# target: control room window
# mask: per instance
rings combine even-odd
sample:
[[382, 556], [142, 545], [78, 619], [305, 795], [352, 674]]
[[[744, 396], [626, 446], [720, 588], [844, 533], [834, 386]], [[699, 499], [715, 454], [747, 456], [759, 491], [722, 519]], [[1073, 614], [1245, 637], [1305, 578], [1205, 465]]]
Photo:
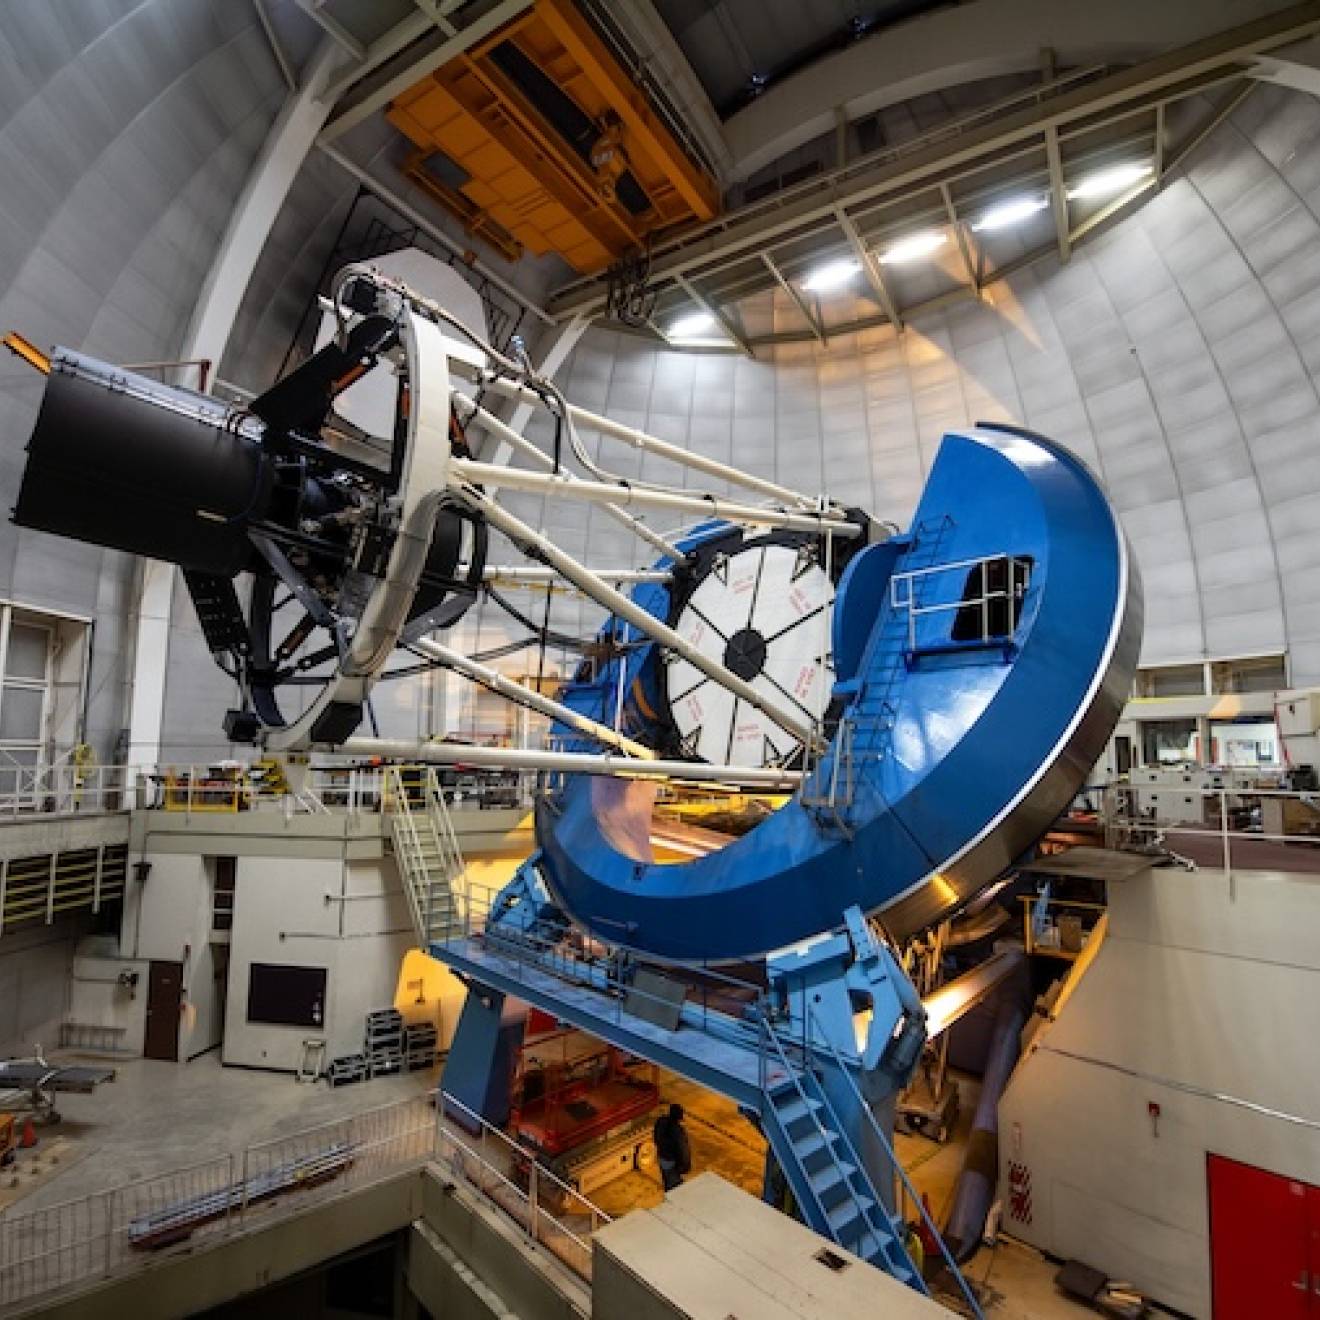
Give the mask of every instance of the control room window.
[[19, 807], [39, 808], [49, 789], [43, 771], [69, 756], [80, 739], [88, 632], [87, 622], [0, 601], [0, 802]]

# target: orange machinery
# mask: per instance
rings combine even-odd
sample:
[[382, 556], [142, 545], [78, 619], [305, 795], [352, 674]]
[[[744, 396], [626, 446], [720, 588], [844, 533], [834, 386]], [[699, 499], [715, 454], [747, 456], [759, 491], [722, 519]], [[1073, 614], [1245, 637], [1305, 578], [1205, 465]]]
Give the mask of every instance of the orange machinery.
[[581, 274], [597, 273], [621, 257], [643, 250], [649, 237], [684, 222], [712, 219], [720, 207], [717, 182], [687, 153], [637, 85], [572, 0], [539, 0], [528, 10], [403, 93], [388, 109], [388, 119], [418, 147], [405, 163], [404, 174], [461, 220], [468, 232], [487, 241], [509, 259], [556, 252]]

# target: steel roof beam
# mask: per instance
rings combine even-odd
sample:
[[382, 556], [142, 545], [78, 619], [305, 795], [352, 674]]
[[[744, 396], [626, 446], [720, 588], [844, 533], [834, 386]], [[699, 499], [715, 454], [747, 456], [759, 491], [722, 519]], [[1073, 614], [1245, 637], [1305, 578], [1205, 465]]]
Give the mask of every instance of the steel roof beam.
[[1045, 131], [1045, 144], [1049, 170], [1051, 209], [1055, 220], [1057, 245], [1061, 262], [1067, 263], [1071, 255], [1070, 224], [1067, 192], [1064, 178], [1057, 126], [1048, 126]]
[[883, 276], [878, 258], [865, 242], [851, 218], [841, 207], [835, 211], [836, 219], [861, 264], [869, 284], [890, 322], [901, 332], [904, 324], [896, 302]]
[[693, 286], [681, 273], [676, 278], [676, 282], [689, 296], [695, 302], [718, 322], [729, 337], [747, 357], [754, 358], [755, 354], [750, 342], [731, 316], [720, 305], [710, 300]]
[[957, 212], [949, 185], [944, 181], [940, 181], [939, 188], [949, 225], [953, 229], [969, 283], [979, 298], [981, 291], [978, 267], [973, 260], [966, 232], [966, 228]]
[[275, 29], [266, 6], [266, 0], [253, 0], [253, 6], [266, 37], [269, 46], [289, 91], [296, 91], [298, 84], [296, 75]]
[[[785, 198], [776, 198], [741, 217], [737, 213], [697, 229], [654, 254], [651, 273], [657, 281], [693, 274], [734, 252], [750, 252], [844, 209], [922, 185], [929, 187], [995, 153], [1040, 141], [1048, 127], [1060, 131], [1113, 112], [1120, 118], [1135, 112], [1133, 102], [1155, 103], [1189, 94], [1199, 79], [1223, 80], [1256, 54], [1320, 31], [1320, 0], [1310, 0], [1118, 72], [900, 156], [837, 171]], [[598, 279], [571, 283], [550, 301], [555, 315], [595, 308], [602, 302], [605, 290]]]
[[788, 295], [805, 319], [813, 335], [822, 346], [826, 346], [828, 341], [823, 324], [801, 293], [786, 277], [768, 254], [763, 252], [760, 257], [768, 271]]
[[330, 14], [324, 11], [323, 6], [326, 0], [296, 0], [298, 7], [344, 50], [356, 61], [361, 62], [365, 60], [367, 53], [367, 47]]
[[[532, 0], [502, 0], [494, 8], [389, 76], [331, 119], [317, 141], [324, 146], [386, 107], [395, 98], [516, 18], [530, 8]], [[404, 20], [398, 27], [412, 29], [419, 20], [429, 32], [433, 27], [429, 15], [420, 13]], [[314, 0], [301, 0], [303, 4]]]

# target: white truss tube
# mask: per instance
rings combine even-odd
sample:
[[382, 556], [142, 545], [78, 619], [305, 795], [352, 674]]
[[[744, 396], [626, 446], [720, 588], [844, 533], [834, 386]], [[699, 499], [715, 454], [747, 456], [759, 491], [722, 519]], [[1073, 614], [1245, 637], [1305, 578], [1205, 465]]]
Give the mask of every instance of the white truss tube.
[[643, 760], [606, 753], [570, 753], [528, 749], [472, 746], [462, 744], [355, 737], [346, 740], [337, 750], [345, 755], [503, 770], [530, 770], [615, 777], [710, 783], [726, 786], [790, 792], [797, 788], [803, 777], [800, 772], [771, 768], [748, 767], [673, 760]]
[[448, 646], [430, 639], [422, 639], [412, 644], [412, 649], [448, 668], [463, 674], [501, 696], [565, 724], [629, 757], [649, 760], [656, 758], [653, 750], [590, 718], [505, 676], [495, 669], [475, 661]]
[[741, 504], [708, 496], [688, 495], [579, 479], [565, 472], [540, 474], [506, 466], [455, 458], [450, 463], [451, 481], [466, 481], [488, 488], [500, 487], [558, 498], [595, 503], [611, 503], [717, 519], [748, 525], [849, 538], [859, 536], [863, 529], [855, 523], [834, 521], [812, 513], [792, 513], [766, 507]]
[[[516, 565], [512, 566], [487, 566], [483, 572], [483, 581], [497, 585], [522, 586], [540, 586], [560, 584], [560, 575], [550, 568], [534, 565]], [[672, 573], [662, 569], [594, 568], [588, 570], [605, 581], [615, 584], [641, 584], [645, 583], [666, 584], [672, 581]]]
[[[544, 470], [553, 472], [554, 460], [519, 432], [462, 393], [455, 391], [452, 397], [457, 408], [468, 411], [470, 420], [474, 420]], [[604, 509], [641, 539], [671, 559], [680, 560], [683, 553], [671, 542], [662, 537], [615, 503], [605, 503]]]
[[548, 539], [499, 505], [494, 499], [472, 486], [457, 484], [450, 486], [452, 492], [523, 549], [534, 548], [536, 555], [611, 613], [630, 623], [650, 638], [690, 663], [701, 672], [764, 714], [800, 742], [809, 745], [814, 741], [813, 728], [769, 700], [753, 686], [691, 644], [677, 632], [618, 591]]
[[[569, 413], [575, 423], [628, 444], [634, 448], [650, 452], [718, 479], [742, 486], [799, 509], [819, 509], [821, 501], [633, 428], [570, 403]], [[504, 377], [482, 378], [484, 389], [524, 403], [546, 406], [543, 397], [529, 388]], [[845, 523], [846, 515], [839, 509], [826, 509], [821, 516], [831, 521]]]

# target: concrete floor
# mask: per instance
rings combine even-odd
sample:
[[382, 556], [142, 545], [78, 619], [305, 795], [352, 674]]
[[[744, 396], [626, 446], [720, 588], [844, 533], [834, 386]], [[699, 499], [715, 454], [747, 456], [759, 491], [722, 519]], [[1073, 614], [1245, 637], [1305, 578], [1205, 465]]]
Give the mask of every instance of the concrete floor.
[[[751, 1123], [739, 1113], [734, 1103], [672, 1074], [661, 1073], [662, 1102], [683, 1104], [693, 1157], [693, 1172], [714, 1171], [753, 1195], [760, 1196], [765, 1143]], [[1053, 1280], [1060, 1266], [1024, 1244], [1003, 1238], [995, 1248], [982, 1248], [965, 1273], [978, 1289], [986, 1315], [994, 1320], [1071, 1320], [1096, 1313], [1058, 1292]], [[979, 1080], [960, 1077], [960, 1111], [953, 1138], [941, 1145], [919, 1136], [897, 1136], [897, 1153], [919, 1193], [924, 1193], [938, 1223], [948, 1211], [979, 1094]], [[633, 1209], [653, 1206], [664, 1198], [658, 1169], [627, 1173], [593, 1194], [593, 1201], [615, 1218]]]
[[[55, 1130], [75, 1147], [67, 1164], [15, 1204], [12, 1213], [54, 1204], [227, 1153], [240, 1153], [244, 1147], [402, 1100], [436, 1087], [440, 1070], [393, 1076], [331, 1090], [325, 1083], [299, 1085], [291, 1076], [221, 1066], [215, 1053], [182, 1065], [138, 1059], [117, 1064], [118, 1078], [91, 1096], [61, 1096], [62, 1123]], [[732, 1102], [672, 1074], [661, 1073], [662, 1101], [685, 1106], [695, 1172], [712, 1170], [753, 1195], [760, 1196], [765, 1142]], [[1060, 1295], [1052, 1282], [1058, 1266], [1024, 1245], [1006, 1239], [993, 1249], [982, 1249], [966, 1273], [981, 1289], [986, 1314], [996, 1320], [1065, 1320], [1095, 1313]], [[898, 1153], [918, 1190], [925, 1193], [938, 1221], [948, 1209], [976, 1102], [977, 1080], [963, 1077], [960, 1115], [953, 1139], [941, 1146], [921, 1137], [898, 1137]], [[592, 1195], [598, 1205], [614, 1217], [663, 1199], [658, 1170], [653, 1167], [618, 1178]]]
[[[221, 1066], [217, 1052], [183, 1064], [136, 1059], [115, 1063], [117, 1078], [90, 1095], [60, 1095], [57, 1103], [63, 1120], [54, 1128], [37, 1128], [38, 1136], [58, 1133], [77, 1142], [69, 1164], [15, 1204], [11, 1214], [53, 1204], [229, 1153], [238, 1154], [247, 1146], [399, 1101], [435, 1087], [439, 1069], [386, 1077], [332, 1089], [326, 1083], [298, 1084], [291, 1075]], [[78, 1061], [81, 1056], [61, 1051], [52, 1061]]]

